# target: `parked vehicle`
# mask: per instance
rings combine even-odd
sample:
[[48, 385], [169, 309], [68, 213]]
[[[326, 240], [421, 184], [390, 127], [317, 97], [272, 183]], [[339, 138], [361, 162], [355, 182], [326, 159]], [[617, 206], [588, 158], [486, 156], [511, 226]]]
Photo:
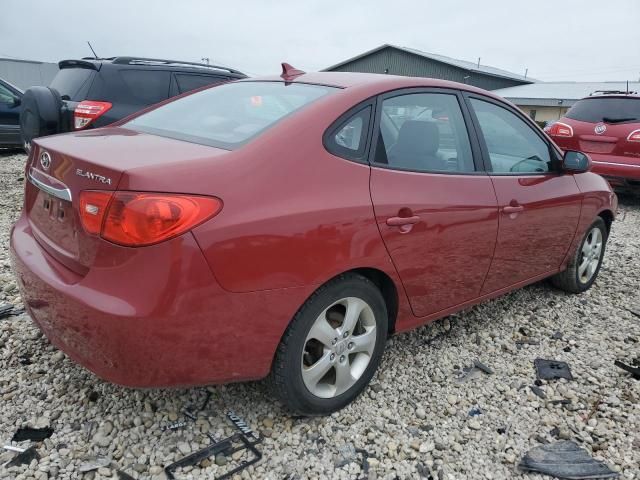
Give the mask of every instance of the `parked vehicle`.
[[572, 150], [578, 149], [589, 153], [593, 160], [593, 171], [605, 177], [615, 189], [640, 193], [640, 97], [637, 93], [617, 92], [598, 92], [575, 103], [562, 119], [544, 128], [547, 132], [561, 148]]
[[19, 122], [23, 92], [19, 88], [0, 78], [0, 147], [16, 147], [21, 145], [20, 139]]
[[168, 60], [131, 57], [114, 57], [103, 59], [84, 58], [80, 60], [66, 60], [59, 62], [59, 70], [49, 87], [32, 87], [25, 92], [23, 113], [20, 120], [23, 141], [27, 150], [32, 139], [52, 134], [105, 126], [153, 104], [159, 103], [171, 97], [209, 85], [247, 77], [243, 73], [231, 68], [214, 65]]
[[388, 335], [407, 330], [550, 276], [557, 287], [576, 294], [589, 289], [598, 275], [618, 201], [604, 178], [590, 172], [589, 156], [572, 150], [563, 154], [539, 128], [517, 108], [489, 92], [466, 85], [432, 79], [335, 72], [304, 74], [285, 65], [283, 76], [233, 82], [190, 94], [105, 128], [35, 140], [28, 161], [24, 209], [11, 234], [12, 263], [27, 310], [49, 339], [76, 361], [112, 383], [141, 387], [200, 385], [271, 377], [277, 394], [290, 409], [307, 414], [326, 414], [347, 405], [365, 388], [379, 364]]

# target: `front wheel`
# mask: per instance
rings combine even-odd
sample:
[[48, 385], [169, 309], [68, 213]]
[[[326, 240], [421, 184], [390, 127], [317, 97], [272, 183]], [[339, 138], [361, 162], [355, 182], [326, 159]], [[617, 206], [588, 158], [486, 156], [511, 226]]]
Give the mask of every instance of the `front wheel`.
[[552, 277], [552, 283], [557, 287], [571, 293], [581, 293], [590, 288], [595, 281], [600, 269], [604, 255], [607, 238], [607, 228], [602, 218], [598, 217], [586, 231], [581, 243], [571, 259], [566, 270]]
[[308, 415], [323, 415], [341, 409], [357, 397], [369, 382], [380, 362], [386, 339], [388, 322], [386, 305], [378, 288], [368, 278], [355, 274], [344, 274], [318, 289], [299, 310], [285, 333], [277, 351], [272, 370], [272, 378], [277, 396], [293, 412]]

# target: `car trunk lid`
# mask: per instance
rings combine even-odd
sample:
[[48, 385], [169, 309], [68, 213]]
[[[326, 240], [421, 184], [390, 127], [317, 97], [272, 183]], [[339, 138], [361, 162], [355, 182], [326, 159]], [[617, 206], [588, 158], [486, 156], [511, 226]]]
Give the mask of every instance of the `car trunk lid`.
[[79, 195], [84, 190], [116, 190], [124, 171], [152, 165], [156, 167], [175, 162], [182, 162], [225, 153], [226, 151], [131, 131], [121, 128], [106, 128], [36, 139], [26, 168], [28, 181], [25, 192], [25, 209], [34, 236], [39, 243], [52, 257], [77, 274], [84, 275], [93, 263], [98, 249], [104, 240], [86, 233], [82, 226], [79, 210]]

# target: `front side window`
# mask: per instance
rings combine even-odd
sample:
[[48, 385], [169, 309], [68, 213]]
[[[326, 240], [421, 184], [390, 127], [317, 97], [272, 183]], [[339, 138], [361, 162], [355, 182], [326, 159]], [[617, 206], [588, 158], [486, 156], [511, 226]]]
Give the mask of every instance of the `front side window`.
[[3, 86], [4, 85], [0, 85], [0, 103], [4, 103], [10, 105], [14, 103], [15, 99], [15, 97], [11, 91]]
[[533, 129], [515, 114], [506, 109], [489, 102], [472, 98], [471, 103], [475, 113], [486, 144], [491, 164], [491, 170], [495, 173], [542, 173], [551, 171], [551, 160], [549, 147]]
[[415, 171], [453, 173], [473, 172], [475, 168], [468, 134], [460, 106], [456, 95], [435, 93], [418, 93], [402, 95], [385, 99], [382, 104], [379, 130], [374, 163], [385, 164], [391, 168], [406, 169]]
[[198, 92], [168, 103], [127, 122], [124, 126], [133, 130], [231, 150], [240, 146], [266, 130], [280, 120], [314, 101], [336, 90], [332, 87], [297, 83], [245, 81], [225, 84]]

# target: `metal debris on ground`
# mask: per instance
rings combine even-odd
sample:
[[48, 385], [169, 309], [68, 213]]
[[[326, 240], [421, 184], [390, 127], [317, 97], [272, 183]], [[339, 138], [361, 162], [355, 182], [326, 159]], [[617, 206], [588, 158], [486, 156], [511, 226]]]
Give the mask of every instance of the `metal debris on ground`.
[[230, 478], [236, 473], [257, 462], [262, 458], [262, 454], [255, 447], [256, 442], [252, 442], [248, 437], [241, 433], [239, 433], [220, 441], [212, 444], [185, 457], [165, 467], [164, 471], [168, 480], [176, 480], [174, 474], [177, 469], [195, 465], [207, 458], [223, 453], [228, 457], [241, 450], [245, 450], [253, 454], [253, 457], [248, 460], [242, 460], [240, 465], [232, 469], [221, 475], [216, 477], [217, 480], [221, 480]]
[[[634, 378], [640, 380], [640, 367], [635, 367], [624, 363], [618, 360], [614, 360], [614, 365], [624, 370], [629, 373], [631, 373]], [[640, 363], [639, 361], [635, 361], [636, 364]]]
[[1, 305], [0, 306], [0, 319], [7, 318], [11, 316], [16, 316], [21, 314], [25, 312], [25, 308], [17, 308], [11, 304], [6, 303]]
[[540, 398], [545, 399], [546, 397], [545, 391], [540, 388], [540, 387], [535, 385], [531, 385], [530, 388], [533, 393]]
[[479, 360], [475, 360], [472, 366], [464, 367], [462, 370], [462, 374], [456, 378], [456, 383], [464, 383], [471, 380], [481, 376], [481, 372], [489, 375], [494, 373], [491, 368], [487, 366]]
[[338, 453], [334, 460], [334, 465], [336, 468], [340, 468], [350, 463], [355, 461], [357, 458], [356, 450], [353, 444], [349, 443], [346, 443], [338, 447]]
[[571, 441], [561, 441], [550, 444], [545, 444], [532, 449], [526, 453], [519, 465], [520, 470], [536, 472], [565, 479], [617, 478], [619, 474], [611, 469], [604, 463], [593, 459], [588, 452]]
[[475, 406], [469, 410], [468, 415], [472, 417], [478, 416], [482, 414], [483, 414], [483, 412], [479, 406]]
[[28, 440], [38, 442], [50, 437], [54, 432], [53, 428], [48, 427], [42, 428], [37, 428], [25, 427], [23, 428], [19, 428], [12, 437], [12, 441], [17, 442]]
[[7, 450], [10, 451], [21, 453], [25, 451], [26, 449], [27, 448], [14, 447], [16, 446], [8, 445], [4, 445], [2, 448]]
[[83, 463], [81, 463], [78, 469], [81, 473], [83, 473], [99, 469], [100, 468], [109, 466], [111, 463], [111, 459], [104, 457], [95, 457], [86, 459]]
[[248, 425], [245, 421], [232, 410], [228, 410], [226, 414], [228, 418], [240, 432], [248, 438], [253, 440], [253, 443], [259, 443], [261, 440], [260, 436], [255, 433]]
[[34, 459], [38, 461], [40, 457], [33, 445], [22, 452], [19, 453], [4, 466], [9, 467], [25, 465], [30, 464]]
[[547, 360], [538, 358], [534, 360], [534, 365], [537, 370], [537, 379], [550, 380], [563, 378], [569, 380], [574, 380], [570, 370], [569, 365], [565, 362], [553, 360]]
[[119, 470], [117, 471], [118, 479], [121, 480], [135, 480], [134, 477], [133, 477], [127, 473], [121, 470]]
[[362, 472], [364, 475], [363, 479], [366, 480], [368, 479], [369, 467], [369, 461], [368, 463], [369, 454], [366, 450], [358, 448], [356, 448], [355, 451], [360, 454], [362, 455], [361, 468]]
[[474, 362], [474, 366], [480, 370], [488, 374], [492, 374], [494, 373], [493, 370], [484, 364], [479, 360], [475, 360]]

